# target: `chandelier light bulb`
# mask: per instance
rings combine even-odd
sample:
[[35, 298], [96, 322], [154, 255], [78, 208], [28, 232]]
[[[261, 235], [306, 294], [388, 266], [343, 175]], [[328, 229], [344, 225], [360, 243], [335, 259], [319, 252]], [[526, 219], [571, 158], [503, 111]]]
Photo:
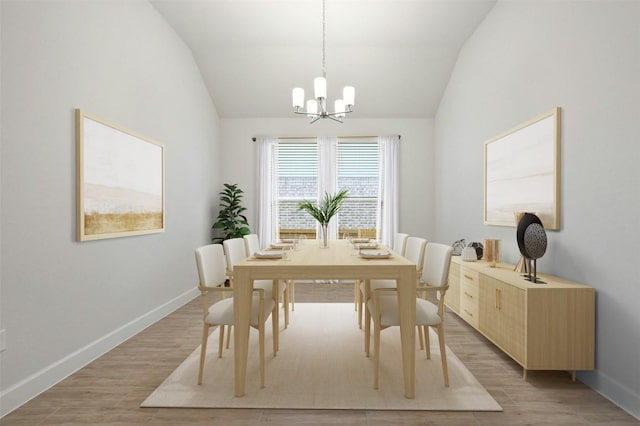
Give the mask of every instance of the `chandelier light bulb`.
[[352, 106], [355, 105], [355, 88], [352, 86], [345, 86], [343, 89], [343, 96], [344, 104], [348, 106]]
[[317, 115], [318, 111], [318, 104], [316, 100], [310, 99], [312, 100], [307, 100], [306, 107], [307, 105], [307, 115], [309, 118], [313, 118], [313, 116]]
[[326, 78], [324, 77], [318, 77], [314, 79], [314, 97], [317, 99], [323, 98], [326, 99], [327, 95], [327, 85]]
[[294, 88], [292, 92], [293, 103], [293, 107], [298, 109], [303, 107], [304, 105], [304, 89], [300, 88]]

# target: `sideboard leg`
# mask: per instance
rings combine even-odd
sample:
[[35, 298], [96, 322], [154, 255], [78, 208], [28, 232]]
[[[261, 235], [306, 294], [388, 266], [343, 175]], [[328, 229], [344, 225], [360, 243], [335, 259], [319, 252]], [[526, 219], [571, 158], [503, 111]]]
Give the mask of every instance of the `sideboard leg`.
[[574, 370], [571, 371], [571, 376], [572, 382], [575, 382], [576, 380], [576, 371]]
[[523, 381], [527, 381], [527, 369], [525, 368], [523, 368]]

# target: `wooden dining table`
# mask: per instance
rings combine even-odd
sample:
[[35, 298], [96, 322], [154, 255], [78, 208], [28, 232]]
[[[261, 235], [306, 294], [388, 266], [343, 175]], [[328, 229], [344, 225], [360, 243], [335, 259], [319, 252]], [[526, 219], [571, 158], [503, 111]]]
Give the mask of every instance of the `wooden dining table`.
[[302, 240], [290, 254], [287, 259], [259, 259], [252, 256], [245, 259], [234, 266], [234, 357], [235, 396], [240, 397], [245, 394], [251, 306], [253, 281], [262, 279], [281, 280], [289, 279], [298, 280], [352, 280], [393, 279], [397, 280], [401, 338], [402, 364], [405, 398], [415, 399], [415, 309], [416, 287], [416, 265], [400, 255], [394, 254], [387, 258], [363, 258], [348, 240], [331, 240], [327, 248], [321, 248], [317, 240]]

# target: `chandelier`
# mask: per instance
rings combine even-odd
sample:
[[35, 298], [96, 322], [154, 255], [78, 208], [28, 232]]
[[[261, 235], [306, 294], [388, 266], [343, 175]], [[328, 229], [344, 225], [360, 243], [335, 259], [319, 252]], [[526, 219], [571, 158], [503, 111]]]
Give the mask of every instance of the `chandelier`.
[[327, 86], [325, 61], [326, 55], [326, 8], [325, 4], [326, 0], [323, 0], [322, 31], [322, 77], [318, 77], [314, 79], [314, 99], [310, 99], [306, 101], [306, 112], [302, 109], [304, 105], [304, 89], [298, 87], [293, 89], [292, 93], [294, 113], [306, 115], [312, 124], [321, 118], [325, 119], [328, 118], [341, 123], [346, 114], [353, 112], [353, 107], [355, 103], [355, 87], [346, 85], [343, 89], [343, 98], [335, 100], [334, 105], [334, 112], [327, 111]]

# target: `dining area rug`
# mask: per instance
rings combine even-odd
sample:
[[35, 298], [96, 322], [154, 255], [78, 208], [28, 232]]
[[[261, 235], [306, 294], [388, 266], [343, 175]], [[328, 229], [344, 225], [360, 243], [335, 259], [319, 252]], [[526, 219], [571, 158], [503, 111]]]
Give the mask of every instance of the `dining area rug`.
[[437, 335], [431, 330], [431, 360], [426, 359], [425, 351], [420, 349], [416, 337], [415, 388], [415, 399], [406, 399], [403, 394], [403, 385], [399, 327], [392, 327], [381, 332], [379, 389], [373, 389], [373, 338], [371, 349], [371, 357], [367, 358], [364, 351], [364, 333], [357, 325], [357, 317], [352, 303], [296, 303], [288, 328], [280, 327], [280, 351], [273, 358], [271, 320], [267, 321], [265, 344], [266, 383], [264, 388], [260, 388], [258, 339], [258, 331], [251, 328], [245, 396], [234, 397], [233, 338], [230, 349], [224, 349], [222, 358], [217, 357], [219, 332], [215, 329], [209, 338], [202, 386], [197, 384], [200, 347], [196, 348], [142, 403], [141, 407], [218, 408], [408, 410], [467, 411], [502, 411], [501, 407], [449, 348], [446, 348], [450, 383], [448, 388], [444, 386]]

